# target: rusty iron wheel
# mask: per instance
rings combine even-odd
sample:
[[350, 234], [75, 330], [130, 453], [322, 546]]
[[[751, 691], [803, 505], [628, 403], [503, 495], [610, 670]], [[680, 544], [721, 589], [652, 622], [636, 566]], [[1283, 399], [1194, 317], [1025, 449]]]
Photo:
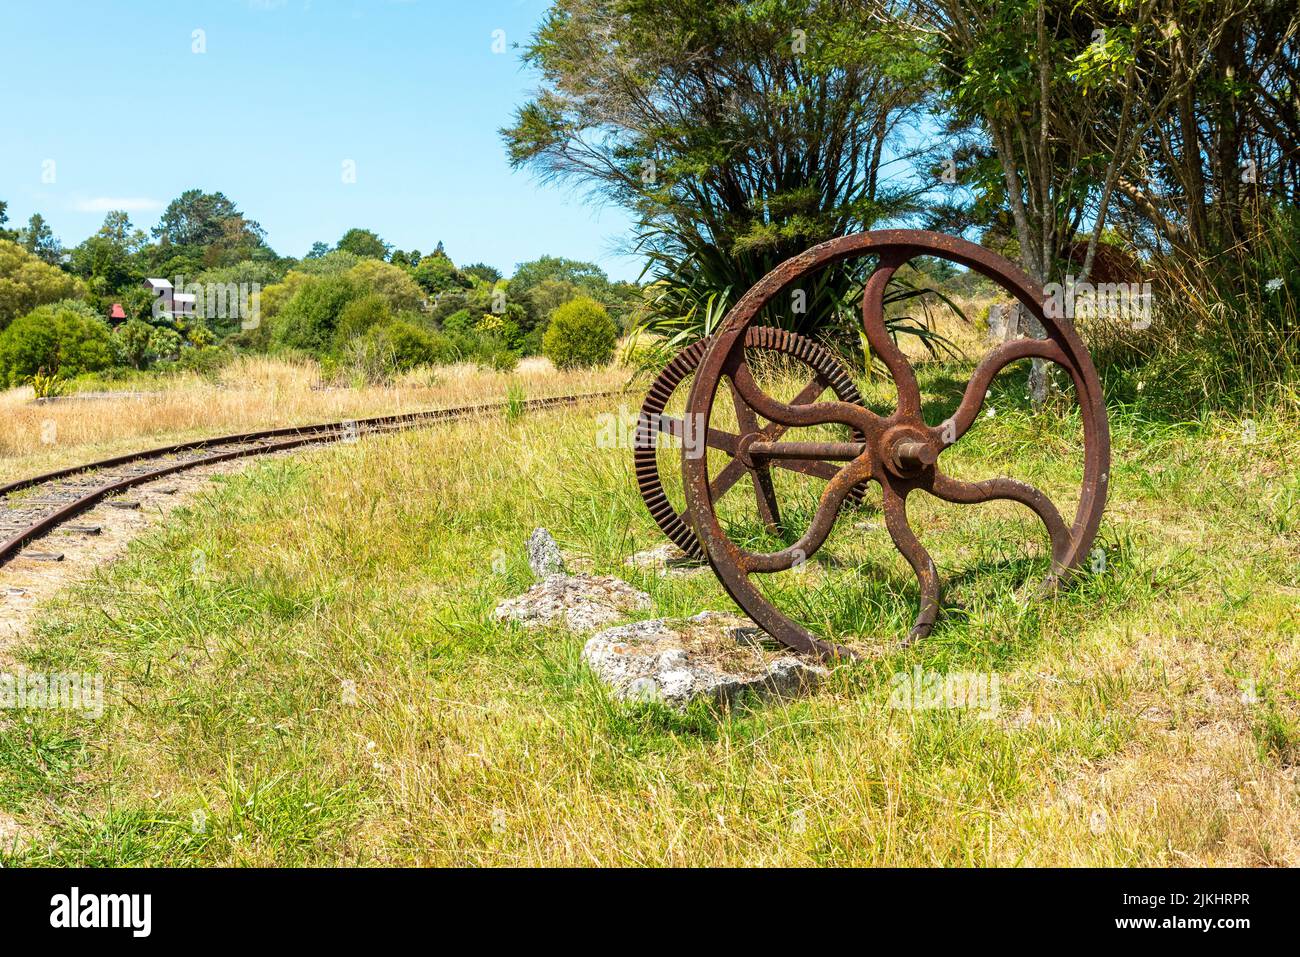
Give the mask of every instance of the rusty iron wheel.
[[[683, 512], [678, 511], [665, 493], [657, 450], [659, 433], [684, 437], [683, 419], [663, 414], [681, 383], [696, 370], [712, 342], [707, 337], [680, 351], [655, 379], [641, 408], [634, 440], [633, 455], [639, 491], [653, 519], [668, 538], [688, 557], [703, 561], [704, 552]], [[860, 403], [862, 399], [846, 368], [828, 349], [805, 337], [773, 327], [752, 327], [746, 331], [744, 348], [751, 352], [768, 352], [791, 357], [813, 372], [810, 382], [790, 403], [797, 405], [813, 402], [829, 389], [841, 402]], [[758, 514], [769, 528], [776, 529], [781, 519], [767, 463], [754, 464], [739, 443], [742, 435], [709, 428], [706, 445], [732, 458], [720, 474], [713, 479], [712, 494], [715, 501], [747, 474], [753, 484]], [[787, 430], [776, 422], [759, 429], [754, 413], [732, 388], [731, 392], [741, 430], [751, 443], [760, 436], [772, 442]], [[837, 469], [824, 462], [803, 463], [774, 461], [770, 464], [825, 478], [831, 478]], [[866, 483], [850, 492], [849, 500], [858, 503], [866, 489]]]
[[[769, 461], [809, 468], [837, 464], [807, 530], [795, 543], [778, 552], [758, 553], [742, 549], [728, 538], [717, 516], [705, 458], [681, 457], [687, 513], [710, 564], [733, 599], [767, 632], [795, 650], [828, 658], [853, 657], [853, 651], [821, 639], [779, 611], [758, 589], [750, 576], [784, 571], [811, 557], [825, 542], [848, 491], [871, 479], [881, 485], [885, 528], [919, 580], [921, 605], [907, 642], [929, 635], [940, 607], [936, 566], [907, 523], [906, 496], [919, 488], [947, 502], [970, 504], [1005, 498], [1031, 508], [1046, 526], [1051, 546], [1051, 567], [1045, 586], [1049, 590], [1064, 581], [1088, 553], [1098, 528], [1107, 493], [1110, 455], [1108, 425], [1100, 383], [1088, 352], [1069, 321], [1045, 315], [1043, 289], [1005, 258], [964, 240], [927, 231], [887, 230], [845, 236], [819, 245], [781, 264], [750, 289], [728, 314], [700, 362], [686, 406], [686, 417], [707, 426], [724, 376], [754, 412], [786, 429], [839, 422], [864, 437], [861, 441], [832, 443], [775, 442], [759, 437], [746, 443], [747, 455], [756, 462]], [[764, 395], [746, 365], [742, 343], [763, 307], [798, 280], [847, 259], [876, 256], [877, 263], [863, 290], [862, 322], [869, 346], [890, 372], [898, 391], [898, 407], [884, 418], [857, 402], [829, 401], [794, 406]], [[920, 392], [913, 368], [885, 329], [883, 295], [894, 272], [918, 255], [943, 258], [982, 273], [1013, 295], [1045, 328], [1046, 339], [1014, 339], [995, 348], [976, 366], [954, 415], [936, 427], [928, 426], [921, 416]], [[1080, 499], [1072, 526], [1067, 526], [1048, 496], [1032, 486], [1005, 477], [967, 483], [940, 472], [939, 455], [967, 432], [981, 410], [992, 377], [1010, 362], [1030, 357], [1047, 359], [1068, 371], [1076, 390], [1084, 434], [1084, 472]]]

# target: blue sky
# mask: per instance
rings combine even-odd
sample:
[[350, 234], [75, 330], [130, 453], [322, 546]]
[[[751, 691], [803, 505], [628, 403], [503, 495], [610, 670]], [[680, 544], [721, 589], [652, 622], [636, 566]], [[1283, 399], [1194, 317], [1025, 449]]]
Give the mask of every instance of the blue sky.
[[[165, 204], [189, 187], [222, 191], [265, 228], [271, 245], [281, 254], [302, 256], [315, 239], [333, 243], [351, 226], [368, 227], [399, 248], [431, 251], [440, 239], [457, 263], [484, 261], [510, 273], [516, 264], [548, 253], [597, 262], [614, 278], [634, 279], [641, 263], [617, 251], [629, 235], [630, 219], [619, 209], [597, 207], [570, 188], [539, 185], [530, 172], [511, 172], [497, 132], [537, 83], [510, 44], [526, 42], [547, 6], [544, 0], [284, 0], [5, 0], [0, 46], [4, 67], [0, 87], [0, 199], [9, 201], [10, 228], [40, 211], [66, 246], [76, 245], [98, 227], [107, 208], [128, 208], [136, 225], [151, 228]], [[355, 161], [356, 183], [342, 181], [346, 160]], [[192, 53], [195, 30], [202, 30], [207, 52]], [[506, 52], [492, 52], [496, 30], [505, 31]]]

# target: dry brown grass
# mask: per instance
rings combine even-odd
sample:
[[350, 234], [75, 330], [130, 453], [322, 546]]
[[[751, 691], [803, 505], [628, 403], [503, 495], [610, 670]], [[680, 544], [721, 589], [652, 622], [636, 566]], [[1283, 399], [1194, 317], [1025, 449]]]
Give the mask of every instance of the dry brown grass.
[[513, 386], [527, 398], [618, 389], [629, 379], [627, 370], [614, 367], [592, 371], [557, 372], [548, 360], [538, 357], [526, 359], [510, 374], [482, 369], [470, 364], [416, 370], [390, 385], [355, 388], [318, 388], [319, 370], [315, 363], [256, 357], [237, 359], [215, 380], [191, 374], [160, 379], [154, 391], [103, 399], [67, 400], [42, 405], [34, 402], [30, 386], [0, 392], [0, 482], [101, 457], [172, 442], [252, 430], [504, 400]]

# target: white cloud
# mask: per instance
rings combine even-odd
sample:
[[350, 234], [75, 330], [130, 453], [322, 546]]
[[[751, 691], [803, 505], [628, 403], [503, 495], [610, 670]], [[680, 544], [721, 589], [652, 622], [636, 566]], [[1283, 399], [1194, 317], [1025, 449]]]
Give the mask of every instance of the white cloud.
[[80, 212], [107, 212], [113, 210], [122, 210], [128, 212], [145, 212], [161, 209], [165, 205], [162, 201], [145, 197], [94, 197], [89, 199], [77, 200], [74, 204], [74, 208]]

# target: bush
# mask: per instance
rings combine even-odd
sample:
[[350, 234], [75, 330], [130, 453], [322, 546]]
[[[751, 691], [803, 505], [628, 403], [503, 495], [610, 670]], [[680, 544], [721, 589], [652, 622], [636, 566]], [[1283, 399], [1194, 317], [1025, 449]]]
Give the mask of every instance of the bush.
[[107, 324], [81, 302], [65, 301], [39, 307], [26, 315], [13, 321], [0, 335], [0, 378], [9, 386], [20, 385], [39, 373], [66, 378], [107, 368], [113, 364], [114, 353], [112, 336]]
[[471, 357], [480, 368], [486, 368], [501, 372], [511, 372], [518, 366], [519, 356], [505, 340], [493, 335], [482, 335], [475, 340]]
[[391, 321], [392, 315], [387, 301], [381, 294], [371, 293], [347, 303], [340, 313], [336, 331], [336, 338], [340, 347], [349, 340], [368, 331], [373, 327], [384, 325]]
[[197, 347], [183, 349], [176, 363], [176, 368], [182, 370], [214, 378], [230, 360], [231, 355], [227, 350], [215, 345], [205, 345]]
[[543, 352], [559, 369], [586, 368], [608, 364], [613, 356], [619, 332], [603, 306], [589, 297], [579, 297], [555, 309], [543, 338]]
[[1175, 255], [1153, 257], [1145, 267], [1152, 283], [1152, 317], [1146, 328], [1135, 328], [1131, 322], [1097, 319], [1080, 324], [1109, 395], [1134, 402], [1141, 382], [1143, 407], [1179, 419], [1215, 409], [1246, 411], [1270, 406], [1279, 396], [1294, 395], [1300, 384], [1300, 210], [1266, 211], [1246, 223], [1249, 241], [1200, 262]]
[[444, 364], [455, 361], [458, 357], [456, 349], [447, 337], [435, 331], [423, 328], [411, 322], [399, 319], [382, 326], [373, 326], [367, 333], [365, 337], [378, 352], [385, 357], [395, 372], [405, 372], [422, 365]]
[[298, 349], [318, 357], [334, 348], [339, 318], [347, 304], [357, 298], [360, 291], [353, 281], [345, 276], [328, 276], [304, 284], [275, 318], [272, 338], [275, 345], [283, 349]]
[[475, 329], [476, 321], [469, 309], [461, 308], [442, 319], [442, 326], [448, 333], [471, 333]]
[[406, 310], [419, 309], [424, 298], [424, 292], [403, 268], [375, 259], [364, 259], [346, 273], [346, 277], [362, 290], [382, 296], [394, 313]]

